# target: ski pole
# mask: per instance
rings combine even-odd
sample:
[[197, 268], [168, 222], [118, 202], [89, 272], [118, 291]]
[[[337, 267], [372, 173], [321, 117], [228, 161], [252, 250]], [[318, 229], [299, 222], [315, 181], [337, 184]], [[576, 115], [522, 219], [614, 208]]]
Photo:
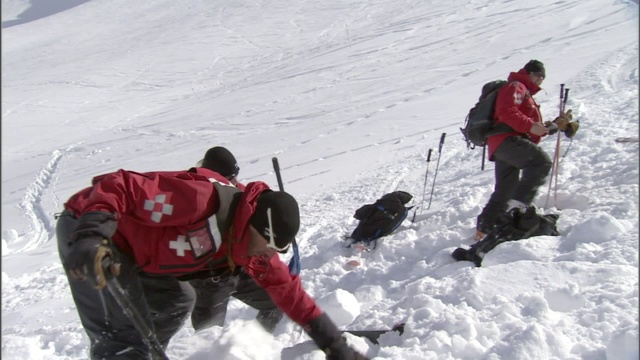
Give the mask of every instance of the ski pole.
[[108, 257], [103, 259], [102, 264], [105, 274], [110, 274], [110, 279], [107, 280], [107, 287], [109, 291], [123, 311], [132, 322], [137, 331], [139, 332], [143, 340], [148, 347], [153, 360], [169, 360], [155, 335], [131, 300], [126, 291], [118, 281], [116, 277], [111, 274], [109, 268], [112, 263], [112, 259]]
[[[293, 256], [289, 263], [289, 270], [292, 275], [297, 275], [300, 273], [301, 269], [298, 246], [295, 237], [292, 242]], [[277, 157], [273, 157], [272, 161], [278, 185], [280, 191], [284, 192], [284, 188], [281, 176], [279, 164]]]
[[[560, 132], [558, 132], [557, 137], [555, 150], [554, 152], [552, 166], [549, 177], [549, 183], [547, 197], [545, 204], [545, 208], [547, 208], [549, 202], [553, 180], [553, 175], [557, 172], [556, 167], [557, 169], [557, 159], [559, 151], [560, 143]], [[564, 89], [565, 85], [563, 82], [560, 86], [559, 116], [561, 116], [563, 111], [563, 105]]]
[[430, 209], [433, 193], [437, 176], [439, 165], [441, 154], [442, 147], [445, 139], [446, 133], [443, 132], [441, 136], [438, 151], [438, 157], [432, 185], [432, 187], [429, 202], [427, 209]]
[[427, 181], [428, 172], [430, 160], [431, 158], [432, 151], [431, 147], [428, 151], [427, 160], [427, 167], [425, 175], [424, 185], [423, 188], [422, 199], [420, 205], [414, 209], [414, 213], [411, 222], [413, 224], [415, 220], [416, 216], [416, 212], [419, 206], [421, 209], [421, 216], [423, 212], [423, 209], [422, 211], [426, 191]]
[[[556, 158], [556, 166], [554, 186], [554, 202], [556, 206], [557, 207], [558, 207], [557, 202], [557, 186], [559, 169], [560, 155], [560, 147], [559, 145], [560, 141], [561, 133], [562, 132], [558, 131], [558, 142]], [[565, 112], [566, 103], [568, 98], [569, 89], [567, 87], [564, 91], [564, 98], [562, 104], [561, 113], [561, 117]]]

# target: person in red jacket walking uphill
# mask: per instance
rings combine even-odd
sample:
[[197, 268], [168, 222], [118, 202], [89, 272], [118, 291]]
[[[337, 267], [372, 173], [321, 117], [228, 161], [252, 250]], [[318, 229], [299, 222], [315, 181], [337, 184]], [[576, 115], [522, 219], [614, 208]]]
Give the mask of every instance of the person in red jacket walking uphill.
[[[499, 90], [496, 101], [494, 118], [497, 124], [502, 123], [508, 125], [513, 131], [490, 136], [487, 140], [490, 161], [495, 161], [495, 188], [488, 202], [477, 219], [476, 230], [476, 239], [480, 240], [493, 229], [500, 214], [515, 208], [521, 209], [530, 206], [540, 186], [544, 184], [552, 167], [552, 161], [548, 154], [536, 144], [549, 133], [550, 122], [543, 123], [539, 106], [532, 97], [540, 90], [540, 86], [546, 75], [543, 63], [537, 60], [531, 60], [517, 72], [511, 72], [508, 78], [508, 83]], [[571, 109], [554, 121], [559, 127], [564, 128], [571, 119]]]
[[[138, 173], [123, 170], [95, 177], [91, 186], [73, 195], [66, 203], [56, 225], [59, 253], [69, 279], [70, 288], [83, 326], [90, 339], [90, 358], [95, 359], [149, 359], [150, 351], [130, 319], [105, 287], [110, 275], [116, 277], [164, 348], [186, 320], [193, 303], [193, 292], [187, 282], [174, 281], [176, 277], [194, 277], [224, 279], [244, 272], [266, 291], [276, 305], [295, 322], [300, 324], [329, 359], [365, 359], [347, 345], [335, 325], [302, 288], [300, 278], [290, 274], [287, 265], [280, 261], [277, 252], [287, 249], [299, 229], [299, 208], [294, 198], [286, 192], [273, 191], [263, 182], [248, 183], [242, 192], [220, 174], [204, 168], [196, 168], [194, 172], [187, 171]], [[106, 272], [102, 265], [107, 257], [112, 264]]]

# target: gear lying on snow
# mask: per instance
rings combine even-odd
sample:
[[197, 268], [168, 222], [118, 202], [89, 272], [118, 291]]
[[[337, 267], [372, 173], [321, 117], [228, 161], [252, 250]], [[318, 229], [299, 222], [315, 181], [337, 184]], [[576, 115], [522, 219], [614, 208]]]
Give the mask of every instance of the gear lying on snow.
[[374, 344], [378, 345], [379, 344], [378, 340], [381, 335], [392, 332], [397, 332], [400, 337], [404, 332], [405, 323], [398, 323], [389, 329], [373, 330], [342, 330], [342, 333], [349, 333], [356, 336], [366, 338]]
[[636, 137], [637, 138], [629, 137], [619, 137], [615, 139], [616, 144], [617, 143], [638, 143], [639, 141], [640, 140]]
[[559, 215], [555, 214], [540, 215], [536, 213], [535, 207], [530, 206], [525, 209], [521, 209], [517, 208], [503, 214], [498, 220], [496, 227], [481, 241], [474, 244], [468, 249], [458, 248], [452, 253], [452, 257], [458, 261], [472, 261], [478, 267], [480, 267], [484, 255], [502, 242], [524, 239], [535, 236], [556, 236], [560, 235], [556, 227], [556, 223]]
[[393, 232], [402, 222], [406, 218], [409, 211], [412, 207], [404, 206], [414, 197], [410, 194], [403, 191], [396, 191], [384, 195], [373, 204], [368, 204], [361, 207], [355, 212], [354, 217], [360, 221], [358, 225], [349, 237], [353, 241], [347, 246], [350, 247], [357, 243], [364, 243], [368, 248], [373, 241], [373, 248], [377, 247], [377, 239]]

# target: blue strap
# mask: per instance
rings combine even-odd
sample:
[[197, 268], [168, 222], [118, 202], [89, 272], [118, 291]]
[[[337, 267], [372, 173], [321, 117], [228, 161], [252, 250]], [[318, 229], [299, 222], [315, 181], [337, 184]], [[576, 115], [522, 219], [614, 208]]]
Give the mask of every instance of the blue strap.
[[289, 268], [290, 274], [295, 275], [299, 275], [299, 274], [301, 270], [300, 260], [298, 247], [296, 243], [294, 243], [292, 247], [293, 247], [293, 256], [290, 261], [289, 264]]
[[396, 214], [389, 213], [382, 205], [377, 204], [376, 207], [376, 209], [380, 210], [385, 216], [389, 218], [393, 218]]

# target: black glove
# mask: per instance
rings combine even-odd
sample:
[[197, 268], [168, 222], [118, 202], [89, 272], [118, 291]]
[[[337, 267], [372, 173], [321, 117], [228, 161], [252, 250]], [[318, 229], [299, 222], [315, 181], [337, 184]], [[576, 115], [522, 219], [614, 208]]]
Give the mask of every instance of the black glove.
[[552, 135], [558, 132], [558, 125], [553, 122], [547, 121], [546, 123], [545, 121], [545, 126], [548, 130], [549, 129], [548, 135]]
[[322, 315], [308, 323], [305, 329], [309, 335], [314, 341], [319, 348], [325, 352], [327, 360], [368, 360], [366, 357], [360, 354], [348, 346], [345, 340], [335, 325], [325, 312]]
[[79, 280], [88, 280], [98, 289], [104, 288], [108, 279], [119, 274], [120, 268], [116, 253], [111, 245], [109, 240], [117, 228], [117, 224], [114, 215], [109, 213], [97, 211], [87, 213], [81, 216], [78, 220], [78, 224], [71, 236], [71, 241], [69, 245], [69, 251], [64, 262], [64, 268], [69, 274], [71, 278]]
[[72, 278], [78, 280], [88, 280], [98, 289], [103, 289], [106, 285], [106, 281], [112, 277], [119, 275], [120, 265], [116, 259], [116, 254], [110, 245], [108, 240], [100, 237], [92, 236], [75, 241], [70, 248], [64, 263], [64, 267]]

